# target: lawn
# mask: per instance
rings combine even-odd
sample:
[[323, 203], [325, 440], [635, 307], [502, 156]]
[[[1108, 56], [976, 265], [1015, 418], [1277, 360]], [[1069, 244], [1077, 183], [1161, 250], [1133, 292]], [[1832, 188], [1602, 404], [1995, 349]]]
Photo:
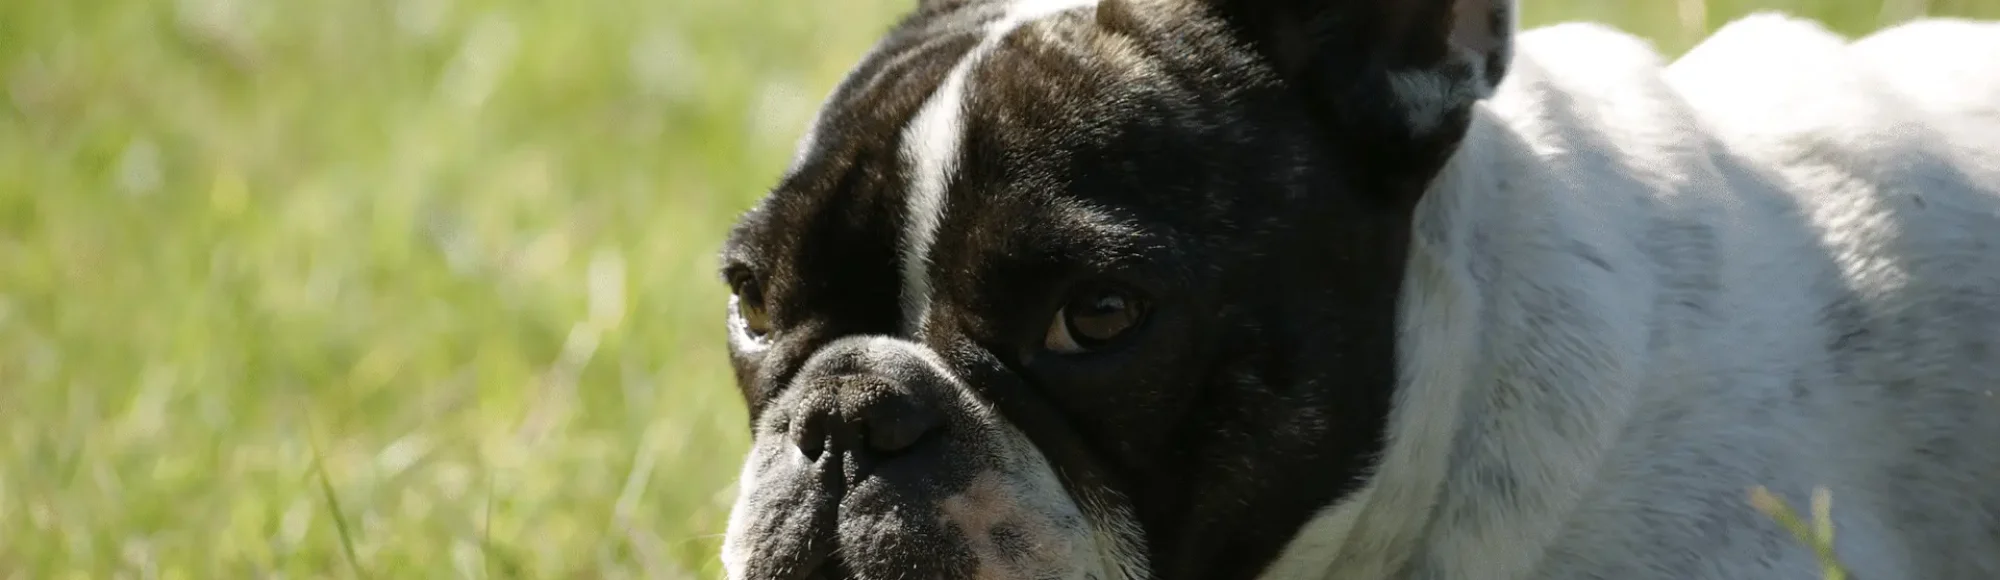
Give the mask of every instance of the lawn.
[[[713, 254], [725, 227], [773, 181], [817, 100], [909, 0], [4, 0], [0, 8], [0, 441], [0, 579], [334, 577], [719, 578], [715, 555], [747, 429], [725, 367]], [[1854, 34], [1922, 12], [2000, 16], [2000, 0], [1750, 2], [1527, 0], [1528, 24], [1575, 18], [1608, 19], [1678, 52], [1704, 30], [1754, 8], [1786, 7]]]

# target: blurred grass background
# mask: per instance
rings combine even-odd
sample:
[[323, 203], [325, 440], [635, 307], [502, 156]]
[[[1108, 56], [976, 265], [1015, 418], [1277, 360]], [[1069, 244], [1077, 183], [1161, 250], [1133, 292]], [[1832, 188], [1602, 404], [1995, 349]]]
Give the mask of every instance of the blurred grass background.
[[[726, 226], [773, 181], [815, 104], [908, 0], [5, 0], [0, 10], [0, 390], [0, 579], [335, 577], [711, 578], [746, 428], [724, 364], [713, 253]], [[1746, 11], [1778, 8], [1820, 18], [1851, 35], [1924, 13], [2000, 17], [2000, 0], [1526, 0], [1524, 23], [1599, 19], [1651, 37], [1671, 54]]]

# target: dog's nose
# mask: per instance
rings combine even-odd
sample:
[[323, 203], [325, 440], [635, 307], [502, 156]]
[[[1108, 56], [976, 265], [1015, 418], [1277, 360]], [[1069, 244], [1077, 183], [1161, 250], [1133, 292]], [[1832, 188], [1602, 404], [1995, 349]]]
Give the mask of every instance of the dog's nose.
[[873, 396], [858, 404], [828, 406], [809, 413], [792, 427], [792, 441], [809, 460], [817, 461], [827, 452], [857, 454], [873, 460], [889, 459], [913, 447], [943, 425], [942, 414], [908, 394], [892, 393]]
[[803, 368], [795, 387], [812, 390], [808, 402], [790, 426], [790, 438], [802, 455], [815, 462], [830, 454], [858, 463], [864, 469], [902, 456], [945, 427], [944, 413], [925, 394], [943, 380], [908, 349], [921, 347], [876, 341], [835, 343], [822, 350]]

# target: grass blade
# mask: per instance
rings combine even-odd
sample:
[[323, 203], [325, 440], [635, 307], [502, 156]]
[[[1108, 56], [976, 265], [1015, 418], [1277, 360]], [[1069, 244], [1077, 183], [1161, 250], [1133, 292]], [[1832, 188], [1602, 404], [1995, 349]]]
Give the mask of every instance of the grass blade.
[[324, 464], [322, 452], [309, 419], [305, 421], [308, 429], [307, 438], [316, 480], [334, 523], [346, 561], [351, 569], [357, 577], [366, 578], [355, 548], [350, 526]]

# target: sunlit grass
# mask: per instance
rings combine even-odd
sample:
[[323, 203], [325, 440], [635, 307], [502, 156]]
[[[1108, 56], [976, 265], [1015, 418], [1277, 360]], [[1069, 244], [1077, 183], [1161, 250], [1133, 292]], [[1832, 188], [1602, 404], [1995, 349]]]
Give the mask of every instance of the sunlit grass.
[[[0, 358], [0, 578], [478, 577], [711, 578], [746, 421], [723, 366], [712, 255], [727, 223], [772, 181], [815, 102], [909, 0], [575, 0], [561, 3], [520, 0], [9, 0], [0, 4]], [[1571, 16], [1609, 19], [1677, 49], [1748, 5], [1530, 0], [1530, 24]], [[1790, 6], [1855, 33], [1924, 9], [1899, 0], [1886, 10], [1877, 2], [1800, 2]], [[1935, 12], [2000, 15], [1999, 0], [1933, 4]]]

